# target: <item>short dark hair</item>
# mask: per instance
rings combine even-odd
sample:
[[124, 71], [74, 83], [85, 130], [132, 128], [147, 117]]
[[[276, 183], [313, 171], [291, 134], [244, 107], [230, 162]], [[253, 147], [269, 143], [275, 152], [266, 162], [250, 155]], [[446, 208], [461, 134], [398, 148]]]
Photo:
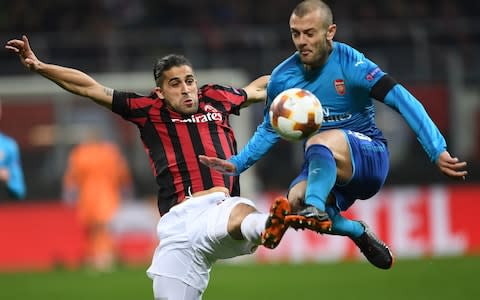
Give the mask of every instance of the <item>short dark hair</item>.
[[154, 79], [157, 86], [161, 86], [163, 79], [164, 72], [168, 71], [173, 67], [177, 67], [187, 65], [193, 68], [191, 63], [185, 56], [176, 54], [170, 54], [158, 59], [154, 65], [153, 70]]
[[300, 17], [302, 17], [311, 12], [316, 10], [320, 10], [323, 15], [325, 24], [327, 26], [333, 24], [333, 15], [331, 10], [329, 6], [324, 2], [320, 0], [305, 0], [301, 2], [294, 8], [294, 9], [292, 13]]

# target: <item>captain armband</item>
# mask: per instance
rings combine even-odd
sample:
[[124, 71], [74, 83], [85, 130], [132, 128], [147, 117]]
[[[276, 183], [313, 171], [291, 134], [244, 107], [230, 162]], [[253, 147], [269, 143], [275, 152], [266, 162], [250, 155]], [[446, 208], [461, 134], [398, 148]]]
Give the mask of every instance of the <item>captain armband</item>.
[[379, 80], [378, 80], [372, 88], [370, 92], [370, 97], [383, 102], [385, 98], [388, 93], [397, 83], [397, 82], [394, 78], [387, 74], [386, 74]]

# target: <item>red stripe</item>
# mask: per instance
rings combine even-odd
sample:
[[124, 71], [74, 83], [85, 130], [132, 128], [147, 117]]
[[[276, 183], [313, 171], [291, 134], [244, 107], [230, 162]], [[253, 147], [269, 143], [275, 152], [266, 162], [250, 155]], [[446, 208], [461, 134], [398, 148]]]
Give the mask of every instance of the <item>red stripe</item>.
[[[218, 101], [222, 101], [226, 109], [226, 111], [230, 111], [232, 106], [232, 104], [236, 106], [239, 106], [245, 102], [245, 97], [243, 94], [239, 94], [235, 93], [233, 89], [228, 87], [229, 88], [225, 87], [222, 89], [214, 89], [213, 86], [208, 86], [204, 91], [203, 95], [209, 98], [214, 99]], [[226, 100], [224, 101], [220, 100], [222, 99]]]
[[[186, 164], [187, 169], [190, 176], [192, 192], [200, 191], [205, 189], [202, 182], [199, 167], [199, 163], [192, 143], [193, 143], [188, 130], [188, 126], [194, 124], [190, 123], [176, 123], [177, 132], [181, 141], [182, 153], [184, 157]], [[201, 133], [200, 125], [204, 125], [204, 123], [194, 123]], [[177, 177], [181, 179], [181, 175]], [[203, 140], [201, 144], [204, 144]], [[181, 186], [179, 183], [179, 189]]]

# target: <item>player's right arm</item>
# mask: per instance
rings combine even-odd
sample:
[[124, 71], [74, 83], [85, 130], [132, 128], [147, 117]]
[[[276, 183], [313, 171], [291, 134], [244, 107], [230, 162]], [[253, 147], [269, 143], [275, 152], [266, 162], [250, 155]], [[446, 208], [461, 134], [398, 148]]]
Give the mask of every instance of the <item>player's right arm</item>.
[[[216, 157], [210, 157], [203, 155], [199, 155], [200, 162], [207, 166], [225, 174], [238, 175], [249, 168], [265, 155], [280, 138], [270, 124], [269, 115], [269, 108], [271, 103], [267, 100], [267, 104], [264, 109], [264, 120], [257, 128], [254, 134], [242, 150], [236, 155], [232, 156], [227, 160]], [[262, 80], [268, 80], [265, 76]], [[267, 97], [265, 93], [263, 97]]]
[[259, 160], [281, 139], [271, 125], [269, 115], [270, 106], [273, 98], [283, 89], [283, 82], [279, 83], [278, 76], [271, 76], [267, 88], [267, 102], [264, 109], [264, 118], [262, 123], [257, 128], [254, 134], [245, 146], [238, 154], [231, 157], [227, 161], [234, 166], [237, 175], [246, 170]]
[[247, 104], [262, 101], [266, 102], [264, 110], [264, 120], [257, 128], [254, 134], [242, 150], [236, 155], [232, 156], [227, 160], [216, 157], [212, 157], [201, 155], [199, 157], [200, 162], [207, 166], [225, 174], [238, 175], [249, 168], [265, 155], [280, 138], [270, 124], [269, 115], [269, 110], [271, 103], [267, 96], [267, 92], [272, 93], [272, 86], [277, 86], [269, 82], [270, 76], [266, 75], [258, 78], [244, 88], [248, 96]]
[[254, 164], [264, 156], [273, 146], [280, 138], [271, 126], [268, 115], [268, 107], [266, 107], [267, 112], [262, 123], [258, 126], [254, 134], [242, 150], [238, 154], [231, 157], [228, 161], [232, 163], [235, 167], [236, 173], [239, 174], [246, 170]]
[[39, 74], [52, 81], [64, 89], [74, 94], [92, 99], [95, 102], [110, 109], [112, 108], [113, 93], [113, 89], [101, 85], [88, 75], [78, 70], [51, 64], [44, 63], [37, 58], [31, 48], [27, 37], [24, 35], [21, 40], [16, 39], [8, 41], [5, 46], [5, 48], [19, 55], [21, 63], [30, 70], [38, 73]]
[[242, 108], [246, 107], [253, 103], [266, 102], [267, 96], [267, 89], [268, 81], [270, 77], [269, 75], [265, 75], [256, 79], [243, 88], [247, 95], [247, 100], [242, 106]]
[[263, 121], [257, 128], [254, 134], [242, 150], [236, 155], [232, 156], [227, 160], [216, 157], [210, 157], [203, 155], [199, 156], [200, 161], [205, 165], [218, 171], [225, 174], [238, 175], [249, 168], [265, 155], [280, 138], [271, 126], [268, 113], [269, 109], [269, 104], [265, 108], [265, 116]]

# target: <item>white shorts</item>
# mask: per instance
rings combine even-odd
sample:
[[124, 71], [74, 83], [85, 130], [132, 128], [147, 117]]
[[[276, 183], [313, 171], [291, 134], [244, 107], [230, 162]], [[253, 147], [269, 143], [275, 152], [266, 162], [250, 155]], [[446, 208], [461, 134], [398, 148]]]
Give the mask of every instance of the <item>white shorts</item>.
[[162, 216], [157, 226], [157, 235], [160, 242], [154, 253], [151, 266], [146, 270], [150, 279], [157, 275], [178, 279], [195, 288], [203, 293], [208, 284], [210, 270], [214, 262], [219, 259], [224, 259], [253, 253], [258, 246], [246, 240], [234, 240], [227, 232], [228, 219], [232, 210], [237, 204], [242, 203], [255, 207], [253, 201], [239, 197], [230, 197], [221, 192], [216, 192], [202, 196], [191, 198], [173, 207], [169, 212]]

